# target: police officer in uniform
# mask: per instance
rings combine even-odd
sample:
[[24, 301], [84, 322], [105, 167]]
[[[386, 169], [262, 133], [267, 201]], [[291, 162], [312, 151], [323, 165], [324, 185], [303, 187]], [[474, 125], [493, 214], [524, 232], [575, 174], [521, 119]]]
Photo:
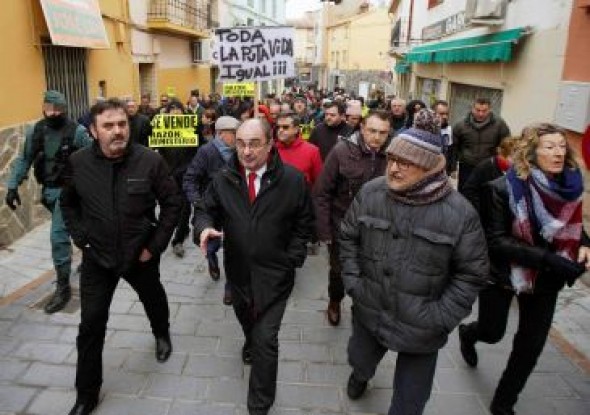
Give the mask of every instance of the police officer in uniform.
[[64, 224], [59, 203], [61, 176], [67, 159], [72, 152], [93, 142], [85, 128], [67, 117], [67, 103], [64, 95], [58, 91], [50, 90], [45, 92], [42, 110], [45, 117], [34, 125], [27, 133], [22, 153], [18, 156], [13, 165], [7, 184], [6, 204], [14, 211], [21, 202], [17, 187], [28, 177], [29, 169], [33, 166], [35, 177], [42, 186], [42, 203], [52, 214], [50, 236], [53, 261], [57, 276], [57, 285], [55, 293], [45, 307], [45, 312], [49, 314], [59, 311], [67, 304], [71, 296], [70, 284], [69, 280], [71, 271], [71, 247], [69, 235]]

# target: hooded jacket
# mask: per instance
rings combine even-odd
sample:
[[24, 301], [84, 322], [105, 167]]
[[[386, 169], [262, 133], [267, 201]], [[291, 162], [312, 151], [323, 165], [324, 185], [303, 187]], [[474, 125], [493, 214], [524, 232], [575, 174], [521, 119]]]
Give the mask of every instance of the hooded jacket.
[[398, 202], [389, 196], [389, 189], [385, 177], [379, 177], [366, 184], [358, 194], [342, 222], [340, 237], [340, 258], [342, 266], [342, 275], [346, 291], [353, 299], [355, 320], [361, 324], [384, 346], [391, 350], [412, 353], [430, 353], [442, 348], [447, 341], [449, 333], [468, 315], [480, 289], [487, 283], [489, 265], [485, 236], [477, 214], [469, 202], [455, 190], [437, 200], [427, 204], [414, 206]]
[[275, 143], [276, 147], [283, 162], [294, 167], [304, 174], [307, 183], [311, 186], [313, 186], [322, 171], [322, 160], [318, 148], [314, 145], [307, 142], [299, 135], [291, 144], [287, 145], [278, 139]]
[[359, 131], [346, 138], [342, 137], [325, 161], [324, 168], [313, 190], [313, 197], [317, 218], [317, 228], [318, 236], [322, 241], [334, 239], [339, 229], [340, 222], [355, 196], [364, 183], [384, 174], [387, 163], [385, 151], [389, 142], [384, 144], [378, 152], [371, 152], [365, 144]]
[[476, 166], [480, 162], [486, 158], [496, 154], [496, 149], [502, 139], [511, 135], [510, 130], [503, 119], [491, 113], [488, 121], [481, 125], [477, 125], [473, 122], [471, 112], [466, 118], [453, 126], [453, 146], [459, 162], [472, 166]]

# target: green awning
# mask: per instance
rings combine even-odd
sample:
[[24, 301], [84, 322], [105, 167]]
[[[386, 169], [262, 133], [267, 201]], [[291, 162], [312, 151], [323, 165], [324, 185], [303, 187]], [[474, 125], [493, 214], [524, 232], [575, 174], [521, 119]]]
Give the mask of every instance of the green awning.
[[411, 68], [411, 64], [406, 61], [402, 61], [395, 64], [394, 71], [398, 74], [405, 74], [410, 72]]
[[412, 48], [406, 55], [406, 61], [413, 63], [448, 63], [471, 62], [494, 62], [498, 61], [505, 62], [510, 61], [512, 57], [512, 47], [519, 39], [523, 35], [524, 29], [519, 28], [485, 35], [464, 38], [448, 41], [428, 44]]

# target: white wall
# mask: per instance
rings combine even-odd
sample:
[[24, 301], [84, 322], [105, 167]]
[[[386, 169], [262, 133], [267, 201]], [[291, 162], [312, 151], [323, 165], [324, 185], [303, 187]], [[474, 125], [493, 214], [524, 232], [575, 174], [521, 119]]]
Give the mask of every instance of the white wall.
[[[462, 31], [441, 40], [475, 36], [485, 33], [506, 30], [519, 27], [530, 27], [531, 33], [522, 37], [513, 51], [513, 58], [509, 63], [463, 64], [444, 64], [414, 65], [414, 76], [442, 79], [441, 98], [449, 98], [447, 93], [449, 84], [454, 82], [499, 89], [503, 90], [503, 97], [501, 115], [505, 118], [513, 133], [519, 133], [524, 126], [533, 122], [544, 121], [552, 121], [554, 116], [563, 66], [569, 19], [573, 0], [517, 0], [509, 3], [504, 25], [499, 27], [479, 26]], [[427, 25], [464, 10], [465, 0], [446, 1], [441, 5], [430, 10], [425, 21]], [[415, 27], [421, 31], [422, 27]]]
[[185, 68], [190, 66], [192, 62], [191, 51], [190, 52], [189, 42], [185, 39], [176, 38], [167, 36], [161, 36], [157, 36], [157, 41], [160, 46], [160, 53], [158, 57], [158, 61], [160, 69], [181, 68]]
[[128, 1], [129, 13], [131, 22], [138, 25], [145, 26], [147, 25], [148, 0], [134, 0]]
[[[252, 8], [248, 6], [248, 0], [218, 0], [220, 27], [232, 27], [238, 24], [243, 25], [247, 23], [248, 18], [253, 19], [254, 25], [259, 26], [263, 24], [269, 26], [284, 25], [286, 18], [285, 14], [286, 8], [286, 0], [254, 0]], [[266, 1], [266, 13], [262, 13], [262, 1]], [[272, 4], [276, 1], [276, 17], [272, 13], [273, 9]]]

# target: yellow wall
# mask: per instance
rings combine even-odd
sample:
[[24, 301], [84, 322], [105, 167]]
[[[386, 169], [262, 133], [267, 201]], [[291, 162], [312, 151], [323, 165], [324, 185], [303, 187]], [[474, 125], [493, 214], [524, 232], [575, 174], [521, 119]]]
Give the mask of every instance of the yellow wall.
[[339, 56], [339, 62], [338, 69], [347, 70], [383, 70], [387, 68], [385, 59], [389, 46], [389, 40], [391, 23], [385, 9], [379, 8], [340, 22], [329, 28], [327, 32], [328, 44], [327, 60], [329, 69], [336, 69], [333, 52]]
[[210, 93], [211, 79], [209, 67], [203, 67], [195, 66], [195, 67], [164, 69], [157, 70], [157, 83], [158, 97], [162, 94], [167, 93], [167, 87], [174, 87], [176, 91], [176, 97], [184, 103], [187, 101], [191, 90], [195, 89], [199, 89], [201, 95]]
[[[0, 106], [0, 127], [20, 124], [40, 117], [42, 96], [46, 88], [42, 50], [39, 44], [42, 36], [49, 36], [39, 0], [8, 0], [2, 2], [2, 11], [0, 15], [0, 49], [3, 61], [11, 63], [0, 65]], [[115, 19], [124, 25], [127, 20], [126, 0], [100, 0], [101, 12], [107, 16], [104, 20], [111, 49], [101, 50], [88, 49], [87, 80], [91, 100], [98, 95], [98, 80], [107, 80], [107, 92], [109, 96], [117, 96], [132, 93], [138, 89], [135, 73], [136, 69], [131, 62], [129, 37], [127, 32], [126, 42], [121, 44], [115, 42]]]
[[357, 19], [352, 20], [350, 26], [350, 48], [348, 62], [348, 66], [344, 69], [355, 70], [382, 70], [386, 69], [386, 62], [385, 58], [389, 49], [390, 31], [391, 23], [385, 9], [378, 9], [369, 12]]
[[0, 116], [0, 127], [14, 125], [41, 117], [41, 100], [45, 85], [42, 54], [40, 48], [34, 45], [39, 40], [35, 39], [30, 10], [31, 4], [30, 0], [10, 0], [3, 2], [0, 17], [0, 47], [3, 62], [0, 66]]

